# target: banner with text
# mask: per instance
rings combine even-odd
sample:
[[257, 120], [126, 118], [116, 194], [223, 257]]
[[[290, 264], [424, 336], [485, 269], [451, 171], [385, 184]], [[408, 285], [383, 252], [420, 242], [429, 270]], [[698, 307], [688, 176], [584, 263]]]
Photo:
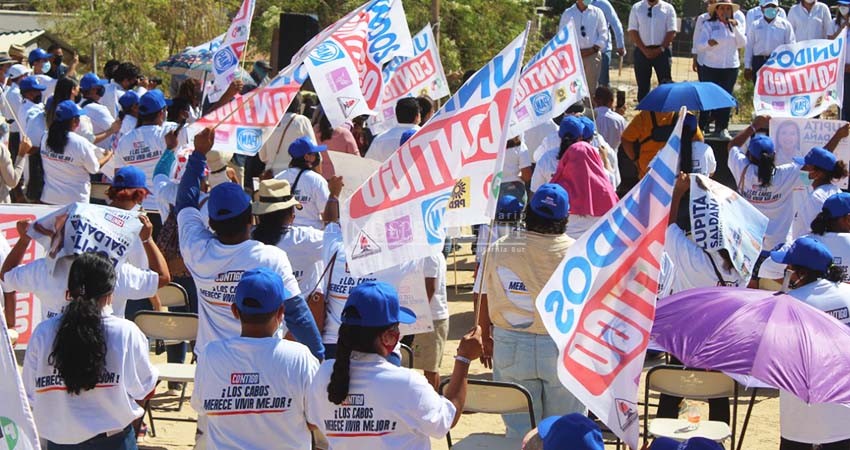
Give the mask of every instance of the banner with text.
[[667, 143], [650, 164], [649, 171], [636, 187], [567, 250], [566, 256], [536, 299], [536, 306], [550, 335], [560, 349], [558, 376], [563, 385], [584, 404], [633, 450], [637, 449], [639, 434], [639, 415], [637, 405], [638, 386], [655, 311], [655, 304], [673, 187], [676, 181], [682, 124], [686, 111], [682, 108], [675, 129]]
[[22, 380], [10, 342], [5, 317], [0, 313], [0, 377], [3, 381], [0, 385], [0, 396], [3, 400], [0, 404], [0, 449], [19, 450], [40, 450], [40, 444], [33, 416], [26, 395]]
[[573, 23], [569, 22], [566, 26], [558, 30], [556, 34], [526, 65], [518, 83], [510, 127], [509, 137], [517, 136], [539, 124], [552, 119], [563, 113], [570, 106], [589, 96], [580, 52]]
[[[487, 178], [494, 178], [495, 162], [500, 151], [504, 151], [506, 126], [509, 119], [515, 85], [520, 73], [527, 33], [526, 29], [498, 55], [469, 79], [430, 121], [402, 146], [362, 185], [353, 194], [349, 201], [341, 204], [341, 221], [346, 252], [352, 273], [362, 275], [391, 267], [441, 250], [445, 236], [444, 216], [449, 205], [469, 216], [484, 216], [490, 185]], [[474, 164], [474, 171], [464, 170]]]
[[233, 19], [221, 46], [214, 52], [212, 61], [214, 81], [208, 95], [211, 102], [215, 102], [219, 100], [234, 79], [241, 62], [248, 41], [255, 5], [255, 0], [243, 0], [242, 5]]
[[335, 24], [336, 29], [324, 40], [317, 44], [305, 60], [308, 73], [328, 119], [334, 127], [343, 125], [347, 121], [364, 114], [372, 115], [378, 107], [385, 85], [381, 67], [397, 56], [414, 56], [413, 44], [401, 0], [372, 0], [347, 18], [345, 22]]
[[395, 114], [395, 105], [399, 99], [409, 96], [426, 95], [436, 100], [451, 94], [449, 89], [431, 26], [430, 23], [413, 38], [414, 54], [413, 58], [397, 57], [384, 67], [383, 74], [386, 83], [380, 105], [377, 109], [377, 114], [370, 118], [370, 130], [377, 135], [397, 125]]
[[756, 114], [777, 117], [814, 117], [824, 112], [830, 105], [842, 106], [844, 91], [844, 57], [846, 41], [845, 33], [840, 33], [834, 40], [817, 39], [782, 45], [775, 49], [758, 73], [753, 96], [753, 102]]
[[[810, 119], [794, 118], [781, 118], [773, 117], [770, 121], [770, 136], [774, 137], [776, 157], [776, 165], [786, 164], [792, 162], [792, 158], [797, 157], [803, 158], [814, 147], [824, 147], [834, 135], [836, 131], [847, 123], [840, 120]], [[834, 153], [838, 159], [850, 164], [850, 139], [846, 138], [839, 141]], [[808, 178], [808, 172], [800, 171], [801, 183], [794, 191], [803, 191], [811, 194], [811, 182]], [[839, 186], [848, 189], [848, 177], [838, 181]]]

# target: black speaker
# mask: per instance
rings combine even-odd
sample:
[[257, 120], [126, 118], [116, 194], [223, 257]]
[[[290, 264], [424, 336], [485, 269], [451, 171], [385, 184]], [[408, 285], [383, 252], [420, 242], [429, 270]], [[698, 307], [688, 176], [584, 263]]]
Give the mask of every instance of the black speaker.
[[277, 65], [277, 72], [288, 65], [292, 58], [304, 44], [320, 32], [318, 18], [314, 15], [290, 13], [282, 13], [280, 16], [279, 39]]

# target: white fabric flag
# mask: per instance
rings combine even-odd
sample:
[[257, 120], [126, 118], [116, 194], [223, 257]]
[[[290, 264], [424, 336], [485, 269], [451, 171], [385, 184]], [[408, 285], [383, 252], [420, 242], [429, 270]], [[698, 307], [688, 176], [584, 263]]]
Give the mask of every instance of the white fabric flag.
[[0, 385], [0, 396], [3, 400], [0, 404], [0, 449], [19, 450], [34, 450], [41, 449], [35, 424], [12, 349], [4, 315], [0, 313], [0, 377], [3, 381]]
[[242, 5], [233, 19], [222, 44], [213, 55], [213, 65], [214, 81], [208, 97], [212, 103], [219, 100], [234, 79], [244, 53], [250, 33], [250, 28], [255, 6], [255, 0], [243, 0]]
[[638, 386], [654, 317], [660, 271], [673, 188], [676, 181], [682, 124], [686, 111], [682, 108], [674, 131], [665, 146], [652, 161], [647, 175], [610, 211], [569, 248], [563, 260], [536, 299], [536, 307], [549, 333], [559, 348], [558, 376], [563, 385], [584, 404], [633, 450], [637, 449], [639, 435]]

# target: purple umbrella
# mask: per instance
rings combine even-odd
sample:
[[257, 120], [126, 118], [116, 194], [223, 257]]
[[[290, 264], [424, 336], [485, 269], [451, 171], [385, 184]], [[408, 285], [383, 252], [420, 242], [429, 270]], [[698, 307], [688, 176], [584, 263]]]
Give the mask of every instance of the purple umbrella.
[[652, 336], [658, 345], [677, 357], [688, 367], [709, 369], [750, 376], [793, 394], [808, 403], [838, 403], [850, 405], [850, 329], [831, 316], [788, 295], [748, 289], [721, 287], [689, 290], [658, 301]]

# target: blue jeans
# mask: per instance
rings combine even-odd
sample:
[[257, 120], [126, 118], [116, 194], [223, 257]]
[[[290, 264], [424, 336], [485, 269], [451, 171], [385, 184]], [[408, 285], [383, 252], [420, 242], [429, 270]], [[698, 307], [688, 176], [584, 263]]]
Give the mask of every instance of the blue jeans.
[[[601, 65], [598, 83], [599, 86], [609, 86], [610, 84], [609, 74], [610, 64], [610, 60], [612, 55], [612, 51], [606, 51], [602, 53]], [[589, 94], [593, 95], [596, 93], [591, 93]]]
[[[576, 412], [586, 414], [586, 407], [562, 385], [558, 378], [557, 366], [559, 359], [559, 350], [550, 336], [508, 330], [494, 327], [494, 353], [493, 357], [494, 373], [493, 380], [518, 383], [528, 390], [533, 400], [535, 420], [539, 422], [543, 418], [563, 415]], [[521, 438], [532, 428], [526, 413], [502, 415], [507, 429], [506, 438]]]
[[136, 433], [132, 425], [128, 425], [122, 432], [108, 437], [103, 434], [77, 444], [58, 444], [48, 441], [47, 450], [137, 450]]

